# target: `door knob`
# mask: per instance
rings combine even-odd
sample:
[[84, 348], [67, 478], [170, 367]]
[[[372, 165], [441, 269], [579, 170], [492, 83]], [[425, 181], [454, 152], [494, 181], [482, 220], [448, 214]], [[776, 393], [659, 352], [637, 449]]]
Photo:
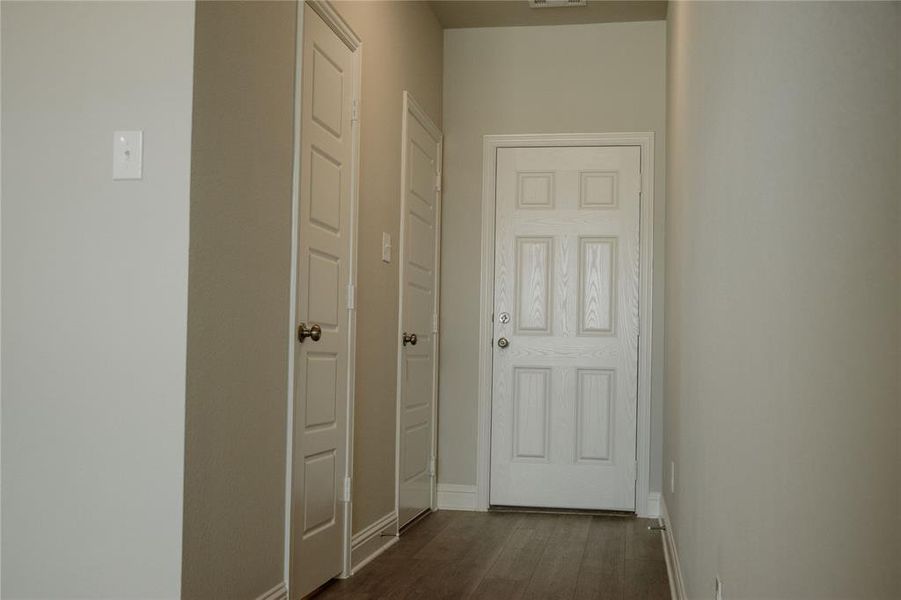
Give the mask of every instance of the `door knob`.
[[316, 324], [311, 325], [309, 329], [306, 328], [306, 324], [302, 322], [299, 324], [298, 331], [298, 342], [303, 343], [306, 338], [309, 338], [316, 342], [320, 340], [322, 332], [320, 325]]
[[411, 334], [404, 332], [402, 338], [403, 347], [404, 345], [405, 347], [408, 343], [414, 346], [417, 344], [417, 336], [415, 333]]
[[507, 348], [509, 345], [509, 341], [508, 339], [504, 337], [500, 337], [497, 342], [498, 347], [502, 349]]

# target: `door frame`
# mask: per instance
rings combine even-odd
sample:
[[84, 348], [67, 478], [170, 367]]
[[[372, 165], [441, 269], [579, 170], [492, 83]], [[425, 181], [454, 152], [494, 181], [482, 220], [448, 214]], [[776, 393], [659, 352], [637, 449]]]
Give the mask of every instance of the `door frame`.
[[650, 471], [651, 392], [653, 317], [654, 148], [654, 132], [628, 132], [622, 133], [568, 134], [531, 134], [485, 135], [483, 140], [481, 265], [479, 340], [477, 472], [476, 510], [489, 510], [491, 419], [493, 387], [493, 330], [496, 210], [497, 151], [501, 148], [613, 146], [636, 146], [640, 148], [641, 180], [640, 205], [640, 261], [638, 373], [636, 451], [637, 470], [636, 491], [636, 513], [642, 517], [657, 516], [657, 501], [649, 496]]
[[[443, 170], [443, 133], [411, 95], [409, 91], [404, 90], [403, 97], [400, 193], [399, 268], [398, 325], [397, 340], [403, 335], [404, 285], [406, 242], [405, 228], [406, 222], [406, 189], [408, 162], [407, 142], [408, 136], [408, 118], [413, 115], [437, 140], [438, 150], [437, 154], [438, 172], [435, 194], [435, 299], [434, 314], [438, 316], [440, 309], [441, 221], [442, 199], [441, 178]], [[431, 511], [437, 508], [437, 414], [439, 363], [438, 348], [439, 329], [436, 321], [432, 327], [433, 357], [432, 432], [430, 454], [431, 486]], [[397, 355], [395, 469], [395, 517], [399, 520], [401, 415], [402, 407], [402, 368], [403, 352], [399, 347]], [[400, 522], [396, 520], [397, 532], [401, 529]]]
[[355, 393], [356, 311], [355, 305], [357, 273], [358, 217], [360, 165], [360, 127], [362, 76], [362, 41], [341, 15], [330, 0], [299, 0], [297, 6], [295, 45], [295, 82], [293, 94], [294, 116], [292, 207], [291, 258], [288, 334], [288, 383], [286, 425], [285, 531], [283, 578], [290, 594], [290, 580], [293, 536], [292, 515], [293, 460], [295, 401], [295, 338], [297, 323], [296, 301], [297, 297], [297, 272], [299, 244], [300, 187], [302, 124], [301, 114], [303, 97], [302, 82], [304, 14], [304, 6], [309, 5], [353, 53], [353, 76], [352, 141], [349, 270], [348, 293], [348, 368], [347, 421], [346, 425], [344, 483], [338, 498], [343, 505], [344, 530], [343, 535], [343, 560], [341, 578], [349, 577], [351, 573], [352, 499], [350, 483], [353, 471], [353, 433]]

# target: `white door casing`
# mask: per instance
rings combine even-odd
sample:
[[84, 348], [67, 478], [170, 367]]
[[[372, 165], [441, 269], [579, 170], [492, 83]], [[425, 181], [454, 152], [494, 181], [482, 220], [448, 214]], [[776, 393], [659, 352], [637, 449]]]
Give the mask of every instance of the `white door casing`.
[[641, 155], [639, 146], [586, 147], [502, 148], [497, 151], [493, 374], [490, 504], [635, 511], [640, 254], [639, 223], [641, 183]]
[[498, 150], [502, 148], [604, 146], [638, 146], [641, 154], [640, 249], [640, 278], [638, 395], [636, 513], [643, 517], [659, 517], [659, 500], [656, 493], [650, 494], [651, 407], [651, 378], [654, 323], [652, 310], [653, 286], [654, 226], [655, 219], [654, 152], [655, 136], [653, 132], [623, 132], [618, 133], [512, 134], [493, 134], [483, 136], [480, 301], [478, 339], [478, 398], [477, 465], [475, 495], [475, 509], [484, 511], [489, 509], [491, 416], [491, 401], [493, 382], [492, 357], [494, 350], [493, 342], [495, 222], [496, 202], [496, 166]]
[[436, 479], [435, 466], [436, 436], [439, 269], [440, 260], [441, 168], [442, 133], [408, 93], [404, 92], [402, 131], [400, 277], [397, 434], [397, 493], [398, 527], [403, 527], [424, 512], [434, 508], [436, 500]]
[[[346, 485], [351, 469], [351, 429], [354, 328], [353, 297], [358, 136], [354, 115], [359, 93], [359, 44], [328, 3], [302, 3], [302, 32], [300, 43], [299, 141], [296, 145], [295, 185], [297, 229], [296, 253], [295, 332], [293, 351], [293, 391], [290, 463], [289, 577], [291, 598], [301, 598], [348, 568], [350, 508]], [[300, 329], [313, 335], [300, 337]]]

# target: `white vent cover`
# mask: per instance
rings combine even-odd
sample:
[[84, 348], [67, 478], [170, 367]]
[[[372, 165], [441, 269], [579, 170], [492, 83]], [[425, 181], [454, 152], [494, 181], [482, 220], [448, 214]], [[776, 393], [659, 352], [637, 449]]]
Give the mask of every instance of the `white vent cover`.
[[550, 8], [569, 7], [586, 6], [587, 0], [529, 0], [529, 4], [531, 8]]

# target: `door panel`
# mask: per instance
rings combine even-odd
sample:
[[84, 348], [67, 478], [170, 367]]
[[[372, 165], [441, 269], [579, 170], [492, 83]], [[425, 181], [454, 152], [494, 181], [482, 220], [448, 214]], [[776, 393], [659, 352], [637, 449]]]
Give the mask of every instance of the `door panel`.
[[401, 303], [400, 320], [401, 333], [416, 334], [416, 344], [400, 345], [398, 388], [399, 392], [398, 437], [398, 497], [399, 527], [403, 526], [433, 507], [435, 498], [435, 474], [433, 470], [435, 439], [435, 405], [437, 384], [436, 355], [437, 351], [438, 271], [440, 192], [437, 185], [440, 175], [441, 133], [406, 95], [404, 121], [401, 269]]
[[494, 346], [490, 502], [496, 505], [625, 510], [635, 510], [635, 449], [636, 435], [639, 251], [640, 154], [639, 147], [576, 147], [568, 148], [501, 148], [497, 156], [494, 340], [506, 339], [507, 347]]
[[516, 237], [515, 273], [516, 296], [517, 334], [547, 334], [550, 330], [550, 320], [552, 311], [550, 287], [553, 247], [553, 237]]
[[314, 10], [304, 4], [303, 62], [297, 279], [297, 322], [309, 328], [319, 325], [322, 337], [297, 340], [295, 355], [295, 404], [292, 494], [291, 596], [299, 599], [340, 573], [343, 567], [344, 513], [339, 494], [345, 476], [347, 421], [349, 325], [346, 286], [350, 283], [349, 256], [351, 241], [350, 208], [353, 147], [351, 113], [353, 97], [353, 54]]

